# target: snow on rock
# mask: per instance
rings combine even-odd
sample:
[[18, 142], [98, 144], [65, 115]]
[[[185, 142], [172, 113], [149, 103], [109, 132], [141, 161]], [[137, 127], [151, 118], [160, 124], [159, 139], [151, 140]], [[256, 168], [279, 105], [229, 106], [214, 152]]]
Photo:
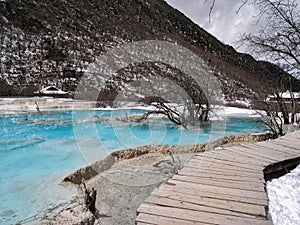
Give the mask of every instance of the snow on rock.
[[269, 200], [269, 213], [272, 219], [274, 225], [300, 225], [300, 165], [288, 174], [277, 179], [272, 180], [267, 183], [267, 192]]

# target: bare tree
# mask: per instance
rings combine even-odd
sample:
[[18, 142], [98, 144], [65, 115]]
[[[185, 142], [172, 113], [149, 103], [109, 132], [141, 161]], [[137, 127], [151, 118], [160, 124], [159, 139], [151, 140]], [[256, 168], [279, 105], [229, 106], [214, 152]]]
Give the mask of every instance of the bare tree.
[[[298, 5], [296, 0], [240, 0], [240, 6], [237, 10], [238, 13], [242, 7], [247, 4], [251, 4], [258, 9], [257, 20], [257, 24], [261, 25], [256, 33], [244, 34], [240, 41], [241, 45], [246, 45], [248, 51], [265, 57], [272, 61], [287, 72], [298, 78], [300, 77], [300, 15]], [[296, 101], [293, 94], [293, 77], [289, 77], [289, 80], [283, 84], [278, 84], [278, 90], [269, 90], [276, 97], [274, 102], [271, 105], [265, 102], [264, 108], [269, 119], [263, 118], [263, 122], [276, 134], [283, 135], [282, 124], [294, 123], [295, 119]], [[290, 99], [290, 103], [285, 102], [282, 98], [279, 93], [286, 90], [289, 90], [291, 94]], [[203, 0], [206, 2], [210, 2], [211, 6], [209, 18], [216, 3], [216, 0]], [[291, 121], [289, 115], [291, 112]]]
[[294, 76], [299, 77], [300, 69], [300, 17], [298, 5], [295, 0], [252, 0], [253, 4], [259, 8], [258, 22], [262, 17], [265, 21], [256, 34], [246, 34], [243, 36], [241, 41], [246, 44], [251, 51], [258, 54], [262, 54], [266, 56], [288, 72], [292, 73]]
[[213, 76], [201, 76], [201, 84], [191, 77], [178, 69], [166, 64], [157, 62], [146, 62], [139, 65], [134, 65], [118, 72], [119, 74], [114, 75], [110, 81], [105, 84], [109, 90], [116, 90], [117, 94], [117, 98], [113, 102], [131, 101], [132, 102], [137, 101], [149, 104], [155, 107], [155, 110], [146, 113], [136, 121], [138, 122], [148, 118], [152, 114], [162, 114], [172, 122], [177, 125], [184, 127], [184, 128], [195, 127], [202, 123], [209, 120], [209, 115], [213, 112], [211, 105], [215, 105], [217, 100], [221, 100], [222, 95], [221, 90], [216, 83], [216, 78]]
[[[281, 67], [292, 74], [296, 77], [299, 77], [300, 69], [300, 17], [298, 5], [295, 0], [251, 0], [257, 6], [259, 10], [258, 22], [263, 17], [265, 22], [256, 34], [246, 34], [242, 37], [241, 41], [247, 45], [249, 50], [257, 54], [262, 54], [269, 58]], [[294, 123], [295, 113], [295, 107], [296, 103], [293, 94], [292, 78], [291, 77], [285, 88], [289, 88], [291, 95], [290, 97], [291, 101], [291, 122]], [[285, 124], [289, 123], [289, 113], [286, 109], [285, 103], [283, 103], [281, 97], [277, 95], [277, 101], [283, 116]]]
[[283, 123], [282, 119], [277, 110], [273, 108], [267, 111], [269, 113], [265, 114], [260, 111], [258, 111], [258, 113], [261, 117], [257, 119], [257, 122], [261, 124], [263, 124], [267, 126], [274, 136], [276, 138], [284, 135]]
[[[202, 89], [197, 85], [195, 81], [190, 80], [186, 80], [179, 82], [175, 87], [175, 89], [168, 90], [164, 89], [156, 98], [152, 103], [158, 110], [145, 114], [145, 118], [146, 118], [153, 113], [157, 114], [158, 113], [166, 115], [170, 121], [185, 128], [198, 126], [200, 124], [209, 120], [209, 114], [213, 113], [212, 104], [218, 104], [218, 97], [221, 94], [216, 90], [208, 90], [213, 86], [211, 81], [209, 77], [201, 81], [207, 85], [203, 85]], [[177, 87], [182, 87], [182, 90]]]
[[[300, 16], [299, 7], [296, 0], [240, 0], [241, 4], [237, 10], [237, 14], [246, 4], [251, 4], [258, 9], [257, 22], [260, 26], [257, 33], [251, 33], [243, 35], [240, 42], [246, 45], [251, 52], [265, 56], [277, 64], [283, 69], [296, 77], [300, 77]], [[216, 4], [216, 0], [203, 0], [206, 4], [208, 1], [211, 5], [209, 13], [209, 18]]]
[[289, 122], [289, 115], [287, 107], [279, 93], [280, 92], [275, 92], [275, 94], [273, 94], [273, 99], [271, 100], [265, 99], [264, 101], [260, 101], [261, 103], [260, 107], [258, 107], [264, 111], [259, 110], [257, 113], [261, 117], [256, 120], [261, 124], [263, 124], [268, 127], [269, 131], [273, 133], [275, 137], [284, 136], [284, 132], [283, 125]]
[[154, 98], [153, 102], [146, 102], [156, 108], [156, 110], [150, 111], [144, 114], [143, 117], [139, 118], [137, 122], [141, 121], [148, 118], [152, 114], [162, 114], [166, 116], [170, 121], [177, 125], [179, 125], [185, 128], [198, 126], [201, 123], [209, 120], [209, 113], [212, 112], [210, 107], [210, 103], [206, 99], [201, 101], [199, 100], [196, 104], [194, 101], [196, 97], [194, 95], [194, 99], [181, 99], [181, 102], [179, 103], [170, 102], [162, 98], [158, 97]]

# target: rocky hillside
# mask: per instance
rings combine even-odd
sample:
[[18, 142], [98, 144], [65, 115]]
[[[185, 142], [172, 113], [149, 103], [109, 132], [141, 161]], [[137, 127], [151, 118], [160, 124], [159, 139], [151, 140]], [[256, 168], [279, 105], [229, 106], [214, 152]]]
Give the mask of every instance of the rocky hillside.
[[[177, 43], [186, 47], [203, 58], [210, 65], [211, 69], [222, 85], [222, 89], [227, 101], [248, 100], [257, 98], [277, 88], [280, 84], [284, 83], [284, 89], [289, 78], [287, 74], [274, 65], [266, 62], [259, 62], [249, 55], [236, 52], [231, 46], [225, 45], [190, 20], [177, 10], [172, 8], [163, 0], [72, 0], [28, 0], [24, 1], [14, 0], [0, 0], [0, 57], [1, 61], [0, 96], [31, 96], [34, 90], [52, 84], [71, 93], [75, 91], [77, 83], [90, 63], [94, 62], [97, 57], [110, 49], [125, 43], [141, 40], [164, 40]], [[185, 76], [182, 72], [161, 63], [147, 63], [142, 65], [132, 66], [119, 71], [112, 82], [103, 87], [101, 100], [113, 100], [117, 93], [129, 80], [144, 79], [148, 76], [170, 76], [176, 82], [181, 79], [182, 84], [187, 82], [190, 78], [178, 79]], [[300, 89], [300, 83], [294, 80], [294, 89]]]

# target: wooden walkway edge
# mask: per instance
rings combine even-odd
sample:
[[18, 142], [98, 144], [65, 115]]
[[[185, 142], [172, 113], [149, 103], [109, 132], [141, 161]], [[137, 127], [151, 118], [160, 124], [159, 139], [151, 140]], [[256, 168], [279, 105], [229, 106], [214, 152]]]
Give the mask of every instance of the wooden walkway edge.
[[154, 190], [151, 194], [137, 210], [136, 224], [141, 225], [193, 225], [197, 224], [210, 225], [214, 224], [231, 225], [272, 225], [271, 221], [267, 220], [268, 201], [265, 186], [265, 177], [271, 178], [276, 174], [280, 174], [280, 170], [285, 166], [281, 162], [294, 165], [300, 162], [300, 132], [294, 132], [275, 140], [255, 143], [244, 143], [233, 147], [220, 148], [195, 155], [179, 172], [158, 188]]

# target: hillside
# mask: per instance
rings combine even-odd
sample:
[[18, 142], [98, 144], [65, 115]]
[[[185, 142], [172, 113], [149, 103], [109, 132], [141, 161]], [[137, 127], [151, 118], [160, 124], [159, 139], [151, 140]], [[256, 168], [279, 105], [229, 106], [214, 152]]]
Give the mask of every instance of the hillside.
[[[279, 84], [288, 82], [290, 76], [271, 63], [257, 61], [249, 55], [236, 52], [231, 46], [225, 45], [190, 20], [177, 10], [172, 8], [164, 0], [129, 0], [125, 1], [115, 0], [77, 0], [56, 0], [50, 1], [44, 0], [36, 1], [0, 0], [0, 49], [1, 68], [0, 83], [0, 96], [31, 96], [36, 89], [52, 84], [72, 93], [76, 90], [77, 83], [90, 63], [94, 62], [97, 57], [110, 49], [125, 43], [141, 40], [164, 40], [180, 44], [193, 51], [207, 62], [222, 85], [222, 89], [228, 102], [238, 100], [256, 99], [278, 88]], [[159, 63], [148, 63], [122, 69], [111, 83], [102, 90], [101, 100], [113, 100], [122, 86], [132, 79], [144, 79], [148, 76], [169, 76], [168, 71], [172, 70], [171, 75], [176, 83], [180, 77], [186, 77], [182, 72]], [[300, 83], [294, 80], [293, 88], [299, 90]], [[190, 78], [184, 78], [181, 82], [186, 83]]]

